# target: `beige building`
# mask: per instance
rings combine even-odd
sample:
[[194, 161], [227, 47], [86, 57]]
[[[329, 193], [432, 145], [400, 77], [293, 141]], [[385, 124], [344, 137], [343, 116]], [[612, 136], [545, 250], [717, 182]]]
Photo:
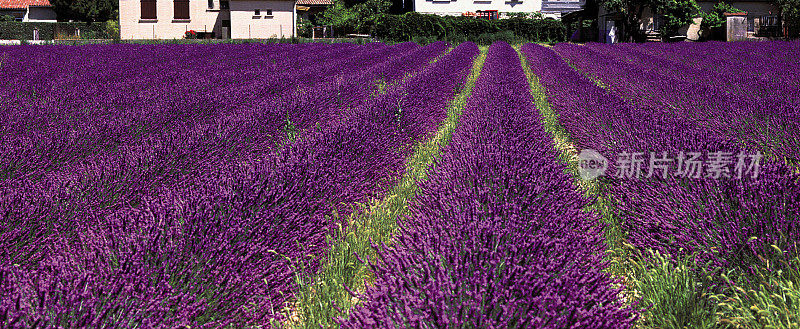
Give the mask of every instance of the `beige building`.
[[122, 39], [181, 39], [190, 30], [197, 32], [200, 38], [212, 38], [259, 39], [289, 37], [295, 36], [296, 13], [294, 0], [127, 0], [120, 0], [120, 33]]
[[48, 0], [0, 0], [0, 16], [9, 16], [13, 18], [13, 20], [23, 22], [57, 22], [57, 16], [53, 9], [53, 7]]

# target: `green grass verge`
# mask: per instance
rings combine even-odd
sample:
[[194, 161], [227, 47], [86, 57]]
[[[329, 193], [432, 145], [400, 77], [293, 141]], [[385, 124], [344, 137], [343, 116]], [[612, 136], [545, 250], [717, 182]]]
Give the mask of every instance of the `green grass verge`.
[[622, 227], [623, 219], [615, 216], [612, 210], [614, 206], [614, 198], [603, 192], [608, 186], [600, 180], [585, 181], [579, 176], [577, 156], [579, 152], [570, 135], [559, 122], [559, 117], [549, 104], [545, 88], [541, 85], [537, 76], [530, 70], [525, 57], [517, 48], [526, 75], [529, 81], [535, 105], [543, 118], [544, 129], [553, 137], [555, 147], [561, 154], [560, 158], [568, 167], [568, 173], [574, 177], [577, 189], [593, 201], [584, 211], [597, 213], [606, 225], [604, 235], [608, 250], [606, 257], [609, 263], [609, 273], [620, 279], [625, 290], [621, 297], [628, 303], [638, 303], [636, 307], [643, 307], [638, 326], [642, 328], [700, 328], [711, 327], [718, 323], [714, 315], [716, 304], [711, 301], [711, 295], [704, 292], [703, 288], [709, 285], [704, 275], [697, 273], [694, 263], [687, 259], [683, 260], [673, 261], [667, 257], [654, 253], [643, 255], [626, 243], [626, 234]]
[[[607, 239], [619, 238], [618, 242], [611, 241], [612, 268], [616, 274], [623, 276], [631, 295], [640, 299], [645, 309], [639, 322], [640, 328], [800, 328], [800, 256], [788, 259], [782, 251], [760, 256], [762, 263], [752, 265], [752, 273], [745, 273], [740, 270], [730, 270], [726, 273], [710, 273], [690, 255], [682, 259], [675, 259], [650, 251], [639, 251], [624, 243], [624, 233], [619, 228], [620, 220], [602, 213], [611, 231], [606, 234]], [[800, 165], [795, 160], [779, 156], [773, 151], [784, 141], [773, 133], [756, 118], [740, 122], [737, 134], [744, 136], [750, 135], [752, 131], [758, 131], [760, 135], [772, 134], [772, 143], [755, 145], [766, 158], [793, 168], [795, 172], [800, 172]], [[590, 79], [599, 87], [613, 91], [612, 86], [605, 83], [598, 77], [590, 76], [562, 57], [573, 69]], [[648, 101], [652, 96], [640, 95], [640, 99], [626, 98], [627, 103], [636, 104]], [[598, 210], [613, 206], [612, 200], [599, 199]], [[684, 110], [673, 104], [663, 104], [675, 111]], [[744, 140], [738, 140], [744, 147], [748, 146]]]
[[447, 110], [447, 117], [435, 134], [428, 140], [415, 145], [412, 153], [407, 160], [405, 174], [385, 198], [366, 205], [360, 205], [361, 209], [348, 218], [348, 227], [339, 227], [335, 235], [327, 238], [331, 248], [318, 274], [314, 277], [297, 277], [296, 284], [300, 287], [295, 297], [295, 304], [285, 311], [289, 319], [281, 325], [290, 328], [321, 328], [337, 327], [334, 318], [346, 316], [351, 308], [360, 302], [351, 292], [364, 290], [374, 279], [367, 265], [362, 261], [368, 257], [373, 260], [376, 256], [373, 244], [389, 243], [398, 230], [397, 219], [409, 213], [408, 204], [415, 197], [420, 182], [424, 181], [434, 160], [441, 156], [442, 148], [448, 144], [457, 126], [462, 111], [471, 94], [486, 57], [487, 49], [483, 46], [480, 53], [474, 62], [471, 72], [463, 89], [452, 101]]

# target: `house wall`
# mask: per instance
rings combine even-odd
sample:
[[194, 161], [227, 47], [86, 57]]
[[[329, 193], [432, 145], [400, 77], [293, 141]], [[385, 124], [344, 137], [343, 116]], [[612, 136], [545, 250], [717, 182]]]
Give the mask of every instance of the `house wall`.
[[[296, 14], [294, 1], [230, 1], [231, 28], [231, 38], [237, 39], [252, 38], [256, 39], [290, 37], [295, 36], [295, 21]], [[272, 9], [272, 15], [267, 15], [267, 9]], [[260, 15], [255, 15], [256, 9], [260, 10]]]
[[213, 9], [208, 9], [208, 1], [199, 1], [193, 0], [189, 2], [190, 8], [190, 20], [174, 20], [174, 2], [170, 0], [157, 0], [157, 18], [153, 20], [141, 20], [141, 0], [120, 0], [120, 34], [122, 39], [179, 39], [184, 37], [186, 31], [193, 30], [200, 32], [212, 32], [216, 35], [220, 35], [222, 20], [230, 19], [227, 11], [219, 9], [219, 1], [217, 0]]
[[57, 18], [56, 14], [52, 7], [29, 7], [27, 12], [23, 20], [27, 22], [56, 22]]
[[501, 13], [526, 12], [540, 12], [542, 9], [542, 0], [414, 0], [414, 10], [421, 13], [459, 16], [466, 12], [475, 12], [479, 10], [496, 10]]

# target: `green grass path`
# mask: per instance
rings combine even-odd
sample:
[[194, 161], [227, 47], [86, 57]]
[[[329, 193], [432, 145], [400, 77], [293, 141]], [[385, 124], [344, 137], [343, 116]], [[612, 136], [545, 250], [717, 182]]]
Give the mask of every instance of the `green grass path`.
[[366, 205], [361, 205], [360, 211], [355, 211], [348, 219], [348, 227], [339, 227], [335, 236], [328, 237], [328, 242], [331, 247], [327, 258], [316, 277], [298, 277], [296, 283], [300, 286], [294, 307], [286, 312], [289, 319], [281, 325], [290, 328], [321, 328], [337, 327], [334, 318], [342, 316], [346, 316], [349, 310], [359, 302], [350, 292], [362, 291], [374, 279], [368, 267], [362, 260], [367, 258], [374, 259], [376, 255], [372, 244], [390, 243], [398, 228], [397, 219], [409, 213], [408, 205], [418, 191], [419, 183], [425, 180], [429, 170], [435, 159], [441, 156], [442, 148], [448, 144], [458, 124], [461, 113], [471, 94], [486, 57], [487, 47], [481, 47], [480, 53], [476, 58], [464, 88], [451, 102], [447, 111], [447, 117], [433, 136], [428, 140], [415, 145], [413, 153], [407, 158], [405, 174], [385, 198]]

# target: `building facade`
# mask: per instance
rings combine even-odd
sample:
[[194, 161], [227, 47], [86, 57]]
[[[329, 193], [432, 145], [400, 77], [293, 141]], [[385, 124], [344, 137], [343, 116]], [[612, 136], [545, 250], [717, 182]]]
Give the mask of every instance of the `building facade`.
[[585, 4], [585, 0], [414, 0], [414, 10], [421, 13], [458, 16], [465, 15], [469, 16], [476, 15], [496, 19], [514, 13], [540, 13], [546, 17], [560, 18], [564, 14], [582, 10]]
[[122, 39], [179, 39], [184, 37], [187, 31], [195, 31], [200, 38], [262, 39], [271, 38], [292, 37], [296, 35], [296, 13], [294, 0], [126, 0], [120, 0], [120, 34]]
[[15, 21], [26, 22], [57, 22], [57, 16], [49, 0], [0, 0], [0, 16], [11, 16]]

